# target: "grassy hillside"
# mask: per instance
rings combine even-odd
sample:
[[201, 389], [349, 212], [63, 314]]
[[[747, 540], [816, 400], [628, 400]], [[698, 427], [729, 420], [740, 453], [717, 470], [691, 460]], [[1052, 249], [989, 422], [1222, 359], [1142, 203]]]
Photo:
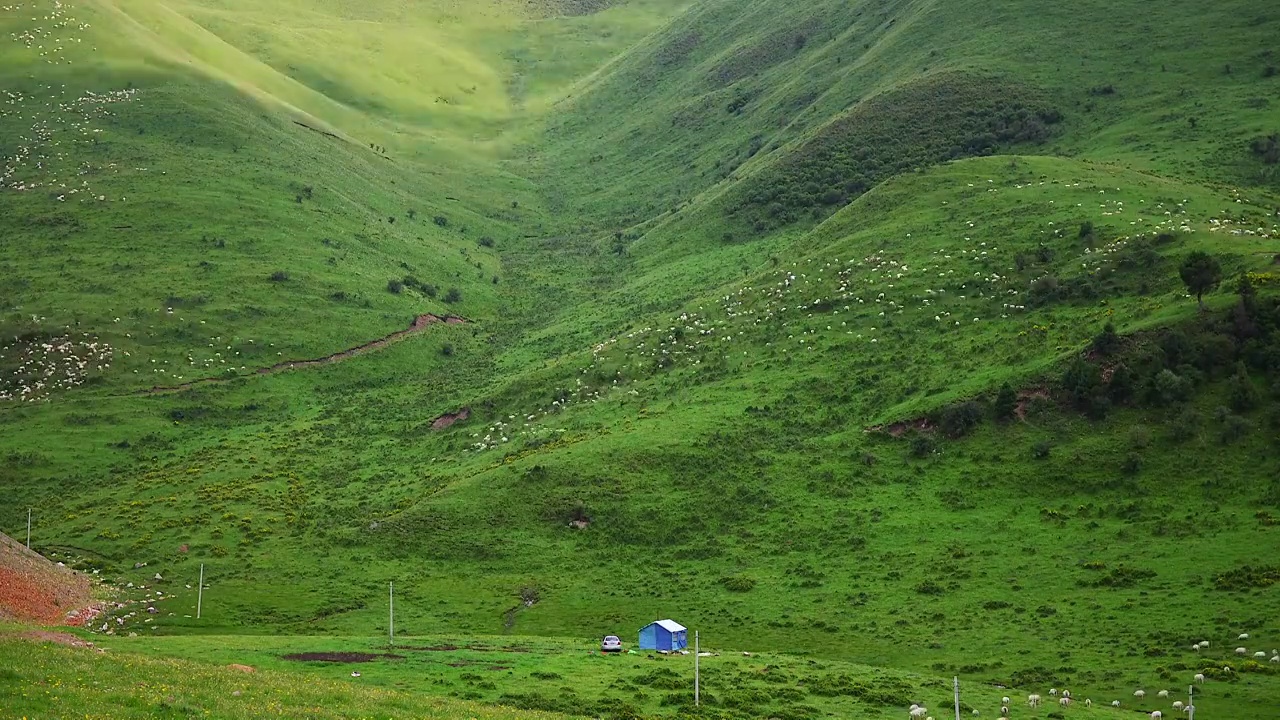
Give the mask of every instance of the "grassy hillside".
[[[892, 715], [951, 675], [1021, 695], [1065, 686], [1098, 702], [1131, 698], [1205, 674], [1203, 711], [1265, 713], [1278, 697], [1276, 599], [1277, 294], [1276, 77], [1266, 43], [1279, 23], [1251, 3], [1051, 6], [1047, 3], [499, 2], [250, 3], [117, 1], [4, 12], [1, 209], [11, 222], [0, 239], [1, 528], [15, 532], [34, 506], [38, 549], [127, 585], [131, 601], [93, 628], [138, 651], [226, 661], [241, 651], [282, 670], [276, 649], [364, 647], [386, 631], [385, 584], [396, 582], [398, 630], [415, 636], [541, 636], [545, 660], [584, 703], [550, 703], [528, 657], [510, 677], [391, 663], [384, 681], [405, 690], [586, 715], [613, 701], [643, 715], [684, 713], [688, 702], [646, 687], [643, 658], [592, 669], [583, 640], [674, 616], [723, 649], [785, 654], [788, 705], [766, 704], [755, 660], [711, 671], [740, 679], [712, 710], [765, 717], [840, 716], [848, 699], [877, 698], [859, 713]], [[1222, 270], [1200, 307], [1179, 276], [1186, 257], [1208, 252]], [[386, 337], [424, 315], [450, 317], [338, 361], [268, 372], [277, 363], [323, 358]], [[200, 564], [208, 574], [202, 618], [192, 618]], [[854, 681], [870, 674], [893, 681], [893, 698]], [[299, 634], [264, 645], [236, 635]]]

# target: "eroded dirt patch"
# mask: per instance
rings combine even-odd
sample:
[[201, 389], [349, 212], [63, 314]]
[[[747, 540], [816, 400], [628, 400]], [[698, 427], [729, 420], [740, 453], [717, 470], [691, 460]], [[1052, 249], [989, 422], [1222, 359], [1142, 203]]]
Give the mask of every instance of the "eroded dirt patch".
[[52, 562], [9, 537], [0, 534], [0, 619], [9, 619], [51, 625], [82, 625], [97, 614], [92, 595], [92, 583], [86, 576]]

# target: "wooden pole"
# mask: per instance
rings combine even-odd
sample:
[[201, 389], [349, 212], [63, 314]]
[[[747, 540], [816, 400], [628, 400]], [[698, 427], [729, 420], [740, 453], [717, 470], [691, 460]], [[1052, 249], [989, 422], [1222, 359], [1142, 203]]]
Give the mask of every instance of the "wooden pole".
[[390, 581], [389, 586], [389, 641], [392, 645], [394, 642], [394, 583]]
[[200, 567], [200, 576], [198, 588], [198, 592], [197, 619], [201, 619], [202, 607], [203, 577], [204, 575], [204, 564], [202, 563]]
[[700, 706], [700, 667], [699, 663], [700, 655], [699, 631], [695, 630], [695, 706]]
[[954, 698], [955, 716], [956, 720], [960, 720], [960, 694], [958, 676], [953, 676]]

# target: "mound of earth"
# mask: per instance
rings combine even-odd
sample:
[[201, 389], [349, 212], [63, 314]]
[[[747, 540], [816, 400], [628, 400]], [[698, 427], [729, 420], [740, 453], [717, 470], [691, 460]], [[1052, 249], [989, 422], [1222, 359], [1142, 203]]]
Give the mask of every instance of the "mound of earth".
[[6, 535], [0, 534], [0, 620], [15, 620], [51, 625], [83, 625], [96, 615], [92, 593], [92, 583], [88, 577], [51, 561]]

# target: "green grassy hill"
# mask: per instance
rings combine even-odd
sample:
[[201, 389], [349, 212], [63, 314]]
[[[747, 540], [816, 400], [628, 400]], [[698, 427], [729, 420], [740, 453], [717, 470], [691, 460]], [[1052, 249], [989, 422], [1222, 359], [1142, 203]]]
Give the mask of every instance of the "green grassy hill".
[[[670, 615], [726, 650], [783, 654], [785, 702], [751, 701], [755, 673], [701, 712], [796, 718], [901, 713], [913, 693], [879, 694], [856, 678], [960, 676], [993, 697], [1069, 687], [1103, 716], [1137, 689], [1181, 688], [1203, 672], [1202, 711], [1264, 714], [1280, 695], [1276, 614], [1280, 342], [1277, 63], [1268, 46], [1280, 19], [1255, 4], [674, 1], [460, 3], [44, 2], [0, 12], [0, 155], [0, 453], [0, 528], [15, 533], [35, 507], [37, 548], [153, 595], [154, 617], [120, 608], [96, 631], [157, 637], [144, 651], [207, 660], [245, 634], [331, 635], [332, 650], [386, 632], [385, 584], [396, 582], [398, 629], [417, 636], [535, 635], [563, 650]], [[549, 656], [582, 705], [543, 703], [542, 682], [442, 677], [398, 689], [581, 714], [687, 714], [689, 700]], [[1202, 250], [1222, 269], [1201, 310], [1179, 276], [1185, 258]], [[210, 579], [198, 621], [193, 588], [202, 562]], [[805, 678], [805, 662], [851, 680]]]

